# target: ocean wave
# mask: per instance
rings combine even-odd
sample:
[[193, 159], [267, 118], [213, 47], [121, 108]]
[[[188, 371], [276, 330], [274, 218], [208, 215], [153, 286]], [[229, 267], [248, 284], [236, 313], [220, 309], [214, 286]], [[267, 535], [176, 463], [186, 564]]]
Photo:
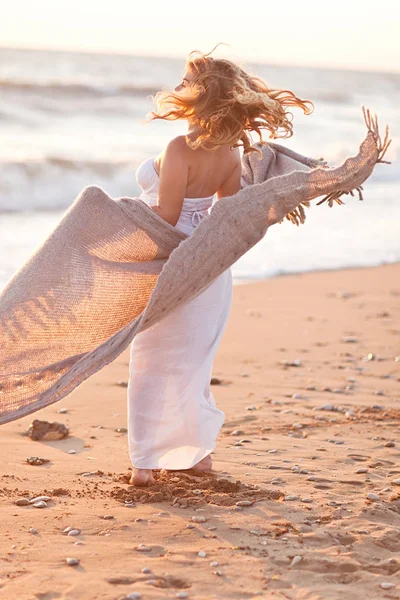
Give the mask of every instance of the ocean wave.
[[0, 161], [0, 213], [15, 213], [29, 211], [57, 210], [67, 208], [74, 200], [80, 191], [87, 185], [97, 185], [101, 187], [112, 197], [116, 198], [124, 196], [137, 197], [140, 193], [140, 189], [135, 180], [135, 171], [136, 165], [133, 161], [91, 160], [81, 160], [55, 156], [49, 156], [42, 159]]
[[[67, 156], [49, 155], [42, 158], [20, 159], [0, 159], [0, 213], [12, 213], [30, 210], [53, 210], [67, 208], [82, 188], [92, 184], [101, 186], [113, 197], [129, 196], [134, 198], [141, 193], [135, 178], [135, 171], [140, 160], [136, 159], [74, 159]], [[382, 169], [379, 164], [364, 187], [366, 200], [377, 186], [381, 195], [389, 193], [389, 188], [395, 186], [390, 193], [397, 193], [400, 181], [400, 162], [395, 160], [389, 168]]]
[[309, 93], [310, 96], [314, 102], [318, 101], [322, 102], [338, 104], [351, 104], [353, 100], [353, 96], [349, 93], [339, 91], [331, 90], [324, 91], [319, 89]]
[[58, 93], [74, 95], [109, 96], [117, 95], [138, 96], [145, 96], [156, 93], [158, 89], [155, 85], [133, 84], [108, 84], [94, 83], [90, 84], [74, 81], [50, 81], [46, 82], [26, 81], [11, 79], [0, 79], [0, 90], [4, 91], [19, 92], [31, 92], [43, 94], [46, 93], [54, 95]]
[[[114, 84], [100, 83], [92, 83], [77, 81], [28, 81], [13, 79], [0, 79], [0, 90], [6, 91], [27, 92], [55, 94], [60, 93], [74, 95], [109, 96], [117, 95], [136, 96], [146, 96], [150, 94], [154, 94], [161, 89], [161, 86], [144, 84], [123, 82]], [[313, 92], [312, 96], [314, 100], [333, 103], [341, 104], [352, 103], [352, 93], [331, 90], [325, 91], [318, 89]]]

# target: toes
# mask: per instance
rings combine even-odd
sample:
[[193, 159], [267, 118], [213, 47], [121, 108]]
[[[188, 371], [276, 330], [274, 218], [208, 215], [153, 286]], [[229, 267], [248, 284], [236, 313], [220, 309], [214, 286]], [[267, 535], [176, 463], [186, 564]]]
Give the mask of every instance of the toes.
[[155, 481], [151, 471], [147, 473], [145, 472], [141, 472], [141, 470], [139, 470], [132, 474], [129, 483], [132, 485], [143, 487], [151, 484]]

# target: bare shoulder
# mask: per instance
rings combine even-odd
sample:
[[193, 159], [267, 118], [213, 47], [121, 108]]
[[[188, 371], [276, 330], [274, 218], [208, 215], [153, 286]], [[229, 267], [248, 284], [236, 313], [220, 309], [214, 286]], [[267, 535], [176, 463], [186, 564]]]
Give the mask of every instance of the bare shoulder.
[[185, 136], [177, 136], [169, 141], [167, 145], [161, 153], [155, 157], [154, 161], [154, 165], [156, 166], [158, 173], [160, 172], [162, 165], [166, 162], [170, 163], [176, 160], [184, 161], [187, 157], [187, 145], [185, 140]]

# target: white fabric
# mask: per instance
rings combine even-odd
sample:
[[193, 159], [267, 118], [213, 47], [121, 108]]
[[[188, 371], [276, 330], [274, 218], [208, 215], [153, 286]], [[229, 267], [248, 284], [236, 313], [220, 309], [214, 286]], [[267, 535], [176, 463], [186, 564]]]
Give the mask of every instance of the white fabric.
[[[223, 272], [201, 293], [190, 301], [172, 311], [159, 322], [136, 335], [131, 344], [128, 389], [128, 439], [131, 462], [136, 468], [151, 469], [188, 469], [215, 450], [216, 440], [225, 418], [225, 413], [216, 407], [215, 399], [210, 388], [213, 360], [228, 319], [232, 298], [232, 275], [230, 267]], [[176, 228], [190, 235], [207, 213], [213, 202], [213, 196], [206, 198], [185, 198]], [[149, 204], [156, 204], [159, 179], [154, 167], [153, 159], [147, 159], [136, 169], [136, 178], [143, 191], [140, 198]]]

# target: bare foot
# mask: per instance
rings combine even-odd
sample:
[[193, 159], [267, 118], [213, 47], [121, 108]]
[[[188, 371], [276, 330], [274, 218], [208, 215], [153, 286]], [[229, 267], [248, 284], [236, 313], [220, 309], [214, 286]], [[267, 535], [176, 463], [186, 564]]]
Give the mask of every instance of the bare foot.
[[141, 486], [147, 486], [152, 484], [155, 482], [152, 471], [151, 469], [142, 469], [134, 468], [134, 472], [133, 472], [129, 482], [130, 485]]
[[[153, 470], [158, 472], [162, 469], [142, 469], [134, 468], [134, 471], [129, 482], [132, 485], [141, 486], [145, 486], [150, 485], [155, 482], [153, 474]], [[212, 470], [212, 460], [211, 455], [207, 455], [207, 456], [197, 463], [192, 467], [188, 469], [174, 469], [170, 471], [181, 471], [192, 470], [202, 472], [208, 472]]]
[[211, 455], [207, 455], [207, 456], [193, 466], [191, 469], [204, 472], [213, 470], [212, 469], [212, 460]]

